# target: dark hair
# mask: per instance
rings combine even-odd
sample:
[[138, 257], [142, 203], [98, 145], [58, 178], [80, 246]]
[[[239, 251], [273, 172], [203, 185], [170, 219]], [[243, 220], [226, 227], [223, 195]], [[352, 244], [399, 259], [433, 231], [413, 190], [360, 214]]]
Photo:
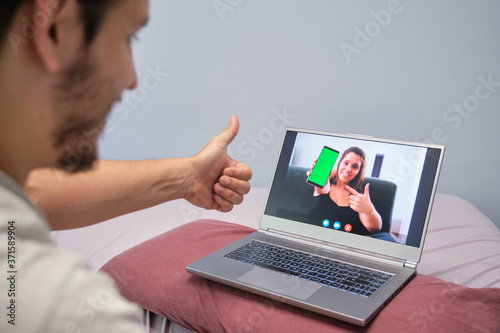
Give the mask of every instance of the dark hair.
[[331, 179], [331, 184], [337, 184], [337, 178], [341, 162], [343, 161], [347, 154], [351, 153], [355, 153], [357, 155], [361, 157], [361, 163], [359, 171], [357, 175], [349, 182], [349, 186], [358, 192], [363, 193], [364, 176], [364, 172], [366, 156], [365, 152], [361, 148], [357, 147], [351, 147], [346, 149], [340, 158], [340, 162], [337, 167], [337, 171]]
[[[81, 15], [84, 23], [85, 39], [85, 44], [86, 46], [90, 45], [99, 30], [103, 18], [110, 6], [118, 1], [116, 0], [77, 0], [82, 9]], [[7, 40], [8, 30], [16, 13], [23, 4], [29, 2], [33, 2], [33, 0], [2, 0], [0, 3], [0, 49]], [[67, 0], [53, 0], [57, 2], [63, 3]]]
[[103, 19], [107, 11], [110, 7], [118, 2], [117, 0], [78, 0], [82, 8], [82, 21], [84, 22], [85, 30], [85, 42], [87, 46], [90, 45], [94, 38], [97, 34], [101, 25]]

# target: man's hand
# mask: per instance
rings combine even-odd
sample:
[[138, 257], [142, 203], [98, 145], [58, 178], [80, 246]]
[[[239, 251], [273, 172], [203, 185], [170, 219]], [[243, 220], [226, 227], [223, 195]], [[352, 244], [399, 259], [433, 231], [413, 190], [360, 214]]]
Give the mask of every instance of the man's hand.
[[186, 198], [190, 202], [195, 205], [207, 209], [215, 209], [222, 212], [228, 212], [232, 210], [235, 205], [240, 204], [243, 200], [243, 196], [250, 191], [250, 187], [249, 181], [252, 177], [252, 173], [249, 167], [242, 163], [230, 158], [227, 153], [227, 147], [235, 138], [239, 130], [239, 122], [237, 116], [232, 116], [229, 126], [218, 135], [211, 140], [201, 151], [188, 159], [192, 164], [193, 174], [191, 178], [192, 182], [191, 189]]

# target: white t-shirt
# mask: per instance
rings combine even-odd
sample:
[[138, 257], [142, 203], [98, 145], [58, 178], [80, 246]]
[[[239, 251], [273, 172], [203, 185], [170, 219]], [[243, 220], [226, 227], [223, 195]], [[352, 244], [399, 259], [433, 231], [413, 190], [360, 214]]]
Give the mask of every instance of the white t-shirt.
[[139, 307], [123, 299], [119, 294], [111, 278], [104, 274], [93, 272], [85, 259], [77, 253], [57, 247], [50, 237], [48, 224], [39, 209], [31, 203], [20, 186], [0, 170], [0, 332], [28, 332], [67, 333], [102, 332], [143, 332]]

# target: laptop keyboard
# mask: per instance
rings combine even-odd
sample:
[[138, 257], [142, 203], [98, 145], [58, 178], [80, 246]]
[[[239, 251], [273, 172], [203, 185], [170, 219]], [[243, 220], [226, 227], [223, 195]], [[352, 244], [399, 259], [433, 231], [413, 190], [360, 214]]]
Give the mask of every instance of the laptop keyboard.
[[256, 241], [251, 242], [229, 253], [224, 257], [253, 265], [285, 273], [301, 279], [315, 282], [327, 286], [359, 295], [367, 297], [371, 295], [392, 276], [386, 273], [318, 256], [313, 255], [298, 251]]

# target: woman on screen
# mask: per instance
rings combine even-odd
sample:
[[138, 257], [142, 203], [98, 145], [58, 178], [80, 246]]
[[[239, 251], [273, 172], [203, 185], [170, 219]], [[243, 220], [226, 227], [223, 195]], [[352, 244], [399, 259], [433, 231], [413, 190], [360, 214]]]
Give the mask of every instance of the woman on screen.
[[[329, 179], [323, 188], [315, 186], [313, 203], [311, 207], [311, 215], [318, 215], [315, 219], [323, 221], [324, 226], [332, 224], [333, 228], [335, 229], [362, 235], [371, 235], [380, 232], [382, 225], [382, 220], [379, 214], [370, 200], [369, 189], [369, 183], [363, 188], [364, 181], [364, 173], [366, 156], [363, 150], [357, 147], [351, 147], [344, 151], [336, 168], [332, 169]], [[315, 162], [311, 167], [313, 170]], [[311, 171], [306, 172], [309, 175]]]

